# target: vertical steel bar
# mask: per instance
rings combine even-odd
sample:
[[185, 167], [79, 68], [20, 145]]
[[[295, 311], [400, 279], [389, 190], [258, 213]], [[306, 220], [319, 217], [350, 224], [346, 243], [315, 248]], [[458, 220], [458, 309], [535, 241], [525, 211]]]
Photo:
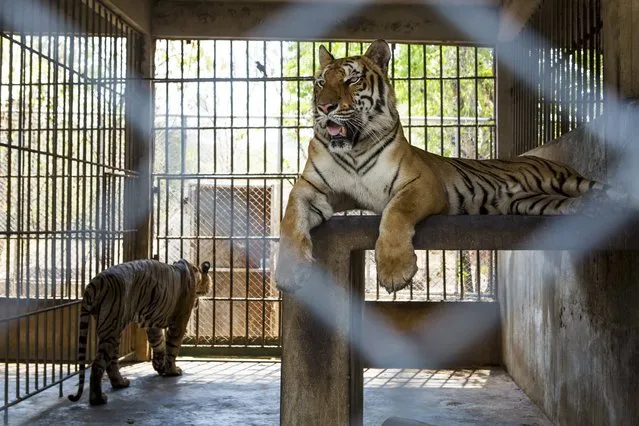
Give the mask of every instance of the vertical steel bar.
[[[8, 423], [7, 411], [8, 399], [8, 353], [5, 353], [4, 368], [4, 381], [3, 404], [1, 409], [4, 411], [5, 417], [5, 424]], [[0, 64], [2, 64], [5, 59], [4, 47], [7, 40], [4, 34], [0, 38]], [[9, 7], [10, 3], [8, 2], [0, 4], [0, 11], [5, 16], [10, 16], [11, 9]], [[9, 323], [6, 323], [1, 326], [5, 329], [5, 348], [9, 348]], [[11, 84], [5, 81], [5, 74], [0, 66], [0, 87]], [[5, 294], [8, 298], [9, 277], [8, 268], [4, 278], [5, 282]], [[5, 263], [9, 258], [9, 253], [8, 248], [9, 244], [9, 236], [8, 234], [4, 237], [7, 248]], [[6, 176], [0, 176], [0, 178], [4, 180], [8, 183], [9, 179], [9, 169], [7, 168]], [[2, 96], [4, 91], [0, 89], [0, 105], [5, 103]], [[11, 210], [7, 209], [7, 219], [5, 219], [5, 225]], [[10, 137], [10, 133], [7, 133], [7, 141]], [[7, 112], [7, 117], [9, 114], [10, 108]], [[7, 129], [2, 129], [3, 131], [7, 132]], [[11, 67], [9, 67], [9, 72], [11, 72]], [[8, 205], [8, 198], [7, 200], [7, 207]], [[7, 226], [7, 232], [9, 229]]]
[[[457, 158], [461, 157], [461, 104], [461, 90], [460, 67], [460, 48], [458, 44], [455, 48], [455, 59], [456, 73], [455, 77], [456, 85], [456, 101], [457, 123], [456, 148], [456, 154]], [[460, 298], [464, 300], [464, 282], [463, 273], [464, 269], [463, 260], [463, 253], [461, 249], [458, 253], [458, 265], [460, 273], [459, 276]]]
[[[235, 272], [234, 251], [235, 241], [233, 237], [235, 236], [234, 227], [234, 215], [235, 181], [232, 177], [230, 181], [230, 221], [229, 244], [230, 248], [229, 253], [229, 277], [230, 281], [229, 288], [229, 347], [233, 345], [234, 299], [234, 280]], [[230, 67], [229, 65], [230, 73], [230, 114], [230, 174], [234, 174], [235, 155], [234, 146], [234, 104], [233, 93], [236, 85], [235, 80], [233, 49], [234, 41], [230, 41]]]
[[[428, 141], [428, 133], [429, 129], [428, 122], [428, 84], [427, 53], [426, 44], [422, 44], [422, 54], [423, 62], [422, 60], [423, 76], [423, 89], [424, 87], [423, 96], [424, 118], [424, 150], [429, 152]], [[430, 257], [430, 251], [426, 250], [425, 253], [425, 268], [427, 300], [430, 300], [430, 269], [429, 265]]]
[[[52, 298], [55, 305], [58, 291], [57, 286], [58, 237], [58, 219], [57, 215], [58, 207], [58, 185], [59, 173], [58, 169], [59, 165], [58, 161], [59, 155], [58, 150], [59, 124], [59, 99], [56, 93], [52, 101], [53, 119], [52, 146], [52, 150], [54, 154], [53, 160], [52, 187], [52, 229], [53, 241], [51, 249], [51, 262], [52, 270], [51, 274]], [[52, 382], [56, 381], [55, 366], [57, 352], [55, 345], [59, 343], [57, 329], [58, 324], [57, 317], [58, 309], [54, 309], [52, 313], [53, 320], [52, 324], [53, 330], [52, 342], [54, 346], [52, 356]], [[53, 66], [55, 90], [59, 91], [59, 67], [58, 63], [60, 56], [59, 52], [60, 44], [60, 32], [55, 33], [54, 57], [56, 62]], [[57, 32], [62, 25], [61, 17], [63, 15], [59, 9], [57, 14], [60, 18], [55, 20]]]
[[[261, 272], [262, 284], [262, 299], [261, 304], [262, 312], [261, 322], [262, 327], [261, 334], [262, 338], [261, 345], [263, 348], [266, 344], [266, 300], [267, 296], [266, 289], [266, 258], [267, 252], [266, 247], [269, 243], [267, 239], [268, 236], [266, 218], [266, 210], [267, 202], [262, 202], [262, 239], [261, 243], [262, 249], [262, 260], [261, 264], [262, 268]], [[262, 105], [263, 111], [263, 165], [262, 170], [265, 175], [267, 172], [267, 133], [266, 129], [267, 125], [267, 104], [266, 100], [267, 96], [266, 70], [263, 83]], [[263, 39], [262, 44], [262, 64], [267, 71], [266, 50], [266, 43]], [[263, 192], [266, 198], [267, 190], [267, 179], [263, 180]], [[315, 66], [314, 47], [313, 49], [313, 66], [312, 70], [315, 71]], [[272, 197], [269, 197], [269, 206], [272, 201]]]
[[[280, 105], [278, 124], [279, 122], [279, 145], [278, 172], [282, 174], [284, 167], [283, 144], [284, 133], [282, 117], [283, 117], [283, 90], [284, 58], [283, 43], [281, 40], [279, 44], [280, 50], [279, 60], [280, 82], [280, 91], [279, 107]], [[277, 292], [278, 298], [278, 342], [281, 347], [282, 340], [282, 314], [281, 310], [282, 304], [282, 295], [279, 291]], [[279, 180], [279, 201], [278, 199], [279, 214], [278, 219], [281, 221], [284, 209], [284, 181], [281, 177]], [[330, 50], [330, 42], [329, 44], [329, 52]]]
[[[33, 229], [33, 223], [32, 216], [33, 204], [31, 193], [34, 188], [33, 183], [33, 158], [35, 155], [31, 151], [34, 147], [33, 132], [34, 90], [36, 90], [36, 79], [34, 75], [35, 70], [34, 63], [34, 53], [30, 52], [28, 65], [29, 73], [28, 81], [29, 87], [29, 92], [24, 107], [27, 114], [27, 145], [29, 149], [26, 153], [26, 167], [25, 192], [22, 196], [24, 199], [26, 207], [26, 223], [23, 229], [30, 234], [26, 238], [25, 258], [24, 261], [26, 272], [26, 312], [30, 313], [33, 309], [32, 290], [32, 275], [29, 260], [33, 254], [33, 249], [31, 243], [33, 238], [31, 232], [37, 232], [37, 229]], [[37, 316], [33, 317], [29, 314], [26, 319], [26, 386], [25, 393], [30, 394], [31, 377], [33, 373], [37, 377], [37, 366], [32, 374], [30, 366], [33, 361], [33, 356], [31, 352], [31, 341], [32, 319], [37, 323]], [[36, 33], [31, 32], [30, 41], [28, 45], [30, 50], [35, 51], [34, 40], [40, 39]], [[35, 20], [35, 16], [31, 14], [30, 22], [32, 26]], [[37, 347], [37, 339], [34, 347]], [[0, 58], [0, 64], [3, 62]], [[35, 388], [37, 391], [37, 384]]]
[[[168, 82], [165, 86], [165, 117], [164, 162], [165, 175], [169, 173], [170, 167], [169, 143], [171, 136], [170, 129], [170, 110], [172, 103], [170, 97], [169, 85]], [[170, 200], [170, 188], [172, 183], [168, 176], [164, 181], [164, 210], [165, 214], [164, 221], [164, 261], [169, 263], [169, 256], [170, 246], [169, 248], [170, 241], [168, 237], [169, 235], [169, 222], [165, 212], [169, 212]], [[165, 76], [168, 80], [169, 74], [169, 66], [171, 54], [169, 49], [176, 43], [167, 39], [166, 44]]]
[[[18, 110], [16, 158], [16, 173], [9, 172], [15, 180], [18, 194], [17, 201], [18, 211], [23, 212], [25, 199], [24, 195], [25, 185], [23, 185], [23, 169], [25, 141], [25, 111], [26, 107], [25, 103], [26, 77], [26, 29], [19, 29], [16, 35], [22, 45], [20, 48], [20, 55], [18, 61], [19, 74], [18, 89]], [[29, 237], [20, 234], [24, 229], [24, 218], [22, 214], [16, 215], [16, 230], [18, 233], [16, 240], [16, 255], [15, 260], [16, 282], [16, 304], [17, 312], [22, 312], [22, 307], [24, 271], [22, 259], [24, 251], [24, 239]], [[19, 318], [16, 322], [16, 340], [15, 381], [16, 399], [20, 399], [21, 377], [21, 352], [22, 322]], [[25, 12], [23, 7], [20, 11], [22, 22], [25, 22]]]
[[[69, 67], [68, 78], [68, 102], [67, 135], [66, 139], [67, 147], [67, 182], [66, 229], [67, 233], [66, 248], [66, 269], [67, 301], [71, 301], [71, 290], [72, 252], [73, 234], [70, 232], [73, 228], [73, 213], [74, 209], [73, 196], [73, 162], [74, 152], [76, 148], [74, 144], [74, 118], [73, 114], [75, 99], [74, 93], [75, 83], [74, 67], [76, 58], [75, 55], [77, 20], [77, 3], [73, 3], [71, 15], [72, 29], [71, 34], [67, 36], [68, 42]], [[67, 376], [71, 371], [70, 365], [71, 361], [71, 312], [74, 310], [69, 306], [65, 310], [67, 314]]]
[[[186, 133], [187, 121], [185, 114], [184, 107], [185, 102], [184, 95], [185, 91], [184, 82], [184, 69], [185, 61], [184, 52], [185, 40], [180, 40], [180, 107], [180, 175], [184, 175], [186, 171], [186, 149], [187, 137]], [[184, 257], [184, 241], [183, 237], [184, 233], [184, 218], [185, 214], [184, 191], [184, 179], [179, 179], [180, 189], [180, 193], [179, 206], [181, 214], [180, 215], [180, 235], [179, 239], [180, 247], [180, 258]]]
[[[214, 102], [213, 131], [214, 140], [217, 140], [217, 100], [216, 93], [217, 83], [216, 79], [217, 75], [217, 41], [213, 40], [213, 96]], [[213, 289], [212, 314], [212, 336], [211, 347], [215, 346], [216, 342], [216, 326], [217, 318], [216, 314], [217, 302], [216, 298], [217, 294], [217, 268], [214, 266], [212, 284]], [[217, 235], [217, 180], [214, 180], [213, 191], [213, 235]], [[213, 169], [214, 175], [217, 171], [217, 144], [213, 144], [213, 149], [214, 156]], [[212, 246], [212, 260], [214, 265], [217, 265], [216, 252], [217, 242], [214, 238]]]
[[[478, 49], [476, 46], [473, 48], [474, 58], [474, 104], [475, 126], [475, 159], [479, 159], [479, 82], [478, 80], [479, 76], [478, 59]], [[476, 250], [476, 268], [475, 275], [477, 283], [477, 290], [478, 300], [481, 300], [481, 284], [480, 265], [481, 265], [480, 258], [480, 251]]]
[[[51, 196], [50, 186], [52, 182], [52, 161], [48, 158], [46, 162], [45, 179], [45, 196], [44, 205], [46, 208], [44, 222], [45, 230], [50, 230], [52, 217], [50, 200]], [[43, 279], [44, 287], [44, 302], [48, 304], [50, 289], [49, 274], [51, 274], [50, 261], [50, 245], [54, 244], [54, 234], [50, 234], [49, 238], [45, 233], [44, 262], [44, 275]], [[49, 318], [50, 312], [45, 313], [44, 348], [44, 369], [43, 373], [44, 387], [48, 382], [48, 371], [49, 353], [48, 349], [50, 336], [48, 330]], [[52, 154], [51, 147], [51, 110], [46, 108], [45, 124], [46, 132], [45, 136], [46, 146], [45, 151]], [[47, 61], [47, 88], [46, 105], [50, 105], [52, 94], [53, 83], [52, 78], [52, 61]], [[53, 32], [50, 32], [47, 38], [47, 53], [51, 55], [54, 39]], [[53, 28], [54, 22], [54, 18], [51, 13], [48, 18], [49, 28]], [[53, 10], [53, 0], [51, 0], [49, 6]]]
[[[196, 55], [196, 76], [197, 80], [196, 85], [196, 108], [197, 112], [196, 123], [197, 128], [196, 132], [197, 136], [197, 159], [196, 174], [201, 175], [201, 165], [202, 161], [201, 154], [201, 89], [200, 85], [201, 71], [201, 44], [199, 39], [195, 41], [197, 50]], [[196, 218], [195, 223], [196, 228], [195, 233], [196, 239], [196, 261], [199, 266], [203, 260], [200, 253], [201, 247], [201, 179], [198, 178], [196, 182], [196, 207], [195, 214]], [[200, 312], [201, 300], [199, 300], [196, 312], [195, 325], [195, 346], [197, 347], [200, 342]]]
[[[246, 210], [245, 214], [246, 228], [244, 245], [245, 243], [245, 318], [245, 345], [248, 345], [249, 339], [249, 315], [250, 277], [251, 273], [250, 266], [249, 235], [250, 231], [250, 190], [249, 181], [247, 178], [246, 183]], [[246, 140], [246, 173], [250, 173], [251, 169], [250, 158], [250, 108], [249, 93], [250, 95], [249, 72], [249, 41], [245, 41], [245, 47], [246, 79], [246, 89], [245, 110], [247, 115], [245, 124]]]
[[[412, 107], [413, 109], [411, 94], [411, 67], [412, 63], [411, 58], [411, 44], [407, 44], [407, 83], [408, 117], [408, 140], [411, 145], [413, 144], [412, 137]], [[414, 284], [412, 281], [409, 286], [409, 299], [413, 301], [413, 294]]]
[[[444, 59], [443, 54], [443, 48], [441, 44], [439, 46], [439, 73], [440, 81], [439, 79], [440, 97], [440, 155], [444, 155], [444, 109], [443, 105], [444, 101], [444, 91], [443, 87], [444, 83], [443, 76], [443, 63]], [[443, 299], [446, 300], [446, 252], [442, 250], [442, 261], [441, 265], [442, 271]]]
[[[12, 206], [12, 197], [15, 189], [13, 189], [14, 145], [14, 69], [15, 65], [14, 58], [14, 45], [19, 46], [15, 42], [15, 35], [9, 39], [9, 63], [7, 111], [7, 141], [9, 146], [7, 150], [7, 207], [6, 228], [8, 232], [13, 230], [12, 214], [15, 207]], [[12, 239], [8, 233], [7, 237], [6, 256], [6, 293], [7, 297], [12, 297], [11, 278], [11, 273], [12, 269], [11, 260], [11, 247]], [[9, 359], [10, 355], [8, 350], [6, 350], [5, 369], [5, 408], [8, 404], [9, 386]], [[11, 322], [6, 322], [6, 349], [10, 348]], [[10, 6], [10, 13], [16, 13], [14, 8]], [[20, 66], [18, 66], [16, 71], [19, 71]]]

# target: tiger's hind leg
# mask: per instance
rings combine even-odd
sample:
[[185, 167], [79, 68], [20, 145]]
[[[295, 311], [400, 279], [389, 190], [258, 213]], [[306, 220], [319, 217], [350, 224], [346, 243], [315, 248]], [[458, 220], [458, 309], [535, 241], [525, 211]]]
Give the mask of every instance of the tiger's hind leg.
[[97, 355], [92, 364], [90, 383], [90, 393], [89, 400], [91, 405], [102, 405], [107, 403], [107, 395], [102, 392], [102, 378], [104, 373], [112, 359], [114, 352], [113, 338], [106, 337], [100, 339]]
[[186, 320], [180, 321], [179, 320], [174, 324], [168, 327], [166, 334], [166, 347], [165, 370], [165, 376], [178, 376], [182, 375], [182, 371], [175, 363], [186, 329], [186, 324], [188, 321], [188, 316]]
[[114, 345], [113, 356], [111, 357], [111, 361], [107, 367], [106, 371], [113, 389], [116, 390], [129, 387], [130, 381], [126, 378], [122, 377], [119, 368], [119, 355], [120, 337], [119, 333]]
[[533, 215], [574, 215], [579, 214], [594, 217], [604, 214], [619, 213], [627, 209], [626, 205], [621, 199], [617, 199], [611, 196], [608, 191], [601, 189], [592, 189], [579, 196], [567, 196], [556, 194], [517, 194], [510, 202], [508, 210], [508, 214]]
[[120, 337], [123, 328], [122, 303], [119, 307], [109, 304], [101, 307], [97, 320], [96, 334], [97, 334], [99, 343], [96, 357], [92, 365], [90, 384], [90, 396], [89, 400], [91, 405], [102, 405], [107, 403], [107, 398], [106, 394], [102, 392], [102, 378], [105, 371], [111, 367], [112, 360], [117, 361], [117, 356]]
[[166, 367], [165, 362], [165, 355], [166, 351], [164, 334], [162, 328], [148, 327], [146, 330], [147, 338], [153, 352], [152, 361], [152, 365], [154, 369], [158, 374], [163, 375], [165, 374]]

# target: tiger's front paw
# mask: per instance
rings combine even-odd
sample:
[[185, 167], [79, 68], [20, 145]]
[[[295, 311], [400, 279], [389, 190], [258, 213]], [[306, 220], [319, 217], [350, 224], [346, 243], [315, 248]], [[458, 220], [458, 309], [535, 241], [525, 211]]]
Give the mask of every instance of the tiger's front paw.
[[170, 377], [181, 376], [182, 374], [182, 370], [173, 363], [172, 364], [168, 366], [165, 370], [164, 375], [164, 377]]
[[278, 256], [278, 260], [274, 276], [277, 289], [283, 292], [289, 293], [293, 293], [300, 288], [309, 280], [314, 261], [313, 261], [310, 237], [296, 245], [289, 243], [281, 242]]
[[412, 244], [403, 242], [389, 241], [380, 238], [376, 245], [375, 255], [377, 267], [377, 281], [381, 285], [390, 293], [396, 292], [404, 288], [411, 283], [413, 278], [417, 271], [416, 256]]

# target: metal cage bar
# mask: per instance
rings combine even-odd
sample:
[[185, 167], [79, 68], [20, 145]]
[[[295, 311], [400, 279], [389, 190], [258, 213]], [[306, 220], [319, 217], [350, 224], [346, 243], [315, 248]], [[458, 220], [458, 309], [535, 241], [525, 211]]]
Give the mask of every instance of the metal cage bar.
[[[141, 36], [98, 0], [30, 1], [29, 7], [16, 0], [1, 3], [0, 69], [0, 274], [3, 278], [0, 295], [0, 357], [2, 361], [0, 389], [2, 411], [28, 397], [53, 386], [58, 386], [62, 396], [63, 380], [76, 374], [79, 304], [86, 283], [102, 269], [130, 258], [131, 254], [122, 239], [134, 235], [135, 230], [125, 228], [124, 206], [130, 181], [138, 178], [136, 171], [131, 169], [129, 128], [126, 118], [127, 99], [125, 91], [131, 77], [131, 69], [140, 65], [135, 47]], [[123, 332], [120, 354], [127, 355], [134, 350], [133, 329]], [[90, 337], [88, 357], [90, 361], [95, 348]]]
[[[601, 115], [603, 111], [603, 65], [601, 0], [545, 0], [527, 22], [527, 35], [534, 35], [528, 49], [520, 48], [526, 44], [515, 42], [519, 62], [526, 65], [519, 68], [528, 75], [515, 80], [513, 98], [515, 128], [514, 133], [514, 154], [518, 155], [557, 138], [562, 135]], [[529, 86], [532, 81], [536, 82], [534, 87]]]
[[[183, 257], [199, 262], [209, 260], [214, 264], [212, 293], [200, 299], [198, 312], [191, 318], [182, 352], [275, 354], [280, 345], [280, 296], [270, 278], [279, 234], [279, 225], [288, 195], [305, 162], [307, 141], [312, 137], [311, 105], [313, 77], [317, 69], [319, 42], [247, 40], [156, 40], [155, 94], [154, 205], [153, 254], [166, 262]], [[495, 68], [493, 49], [481, 46], [392, 43], [392, 64], [389, 71], [395, 88], [406, 135], [412, 143], [444, 155], [474, 158], [494, 158], [494, 102]], [[494, 254], [490, 251], [419, 252], [420, 272], [414, 285], [392, 297], [383, 295], [376, 284], [373, 252], [367, 252], [366, 300], [491, 300], [494, 296]], [[326, 44], [335, 56], [364, 53], [368, 43], [331, 41]], [[359, 211], [346, 214], [368, 214]]]

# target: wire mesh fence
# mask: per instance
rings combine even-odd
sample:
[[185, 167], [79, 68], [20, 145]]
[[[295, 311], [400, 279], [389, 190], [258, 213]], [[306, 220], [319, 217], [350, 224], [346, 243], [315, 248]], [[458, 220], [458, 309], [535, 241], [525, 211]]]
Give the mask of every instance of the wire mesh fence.
[[[156, 40], [155, 74], [154, 227], [153, 253], [161, 260], [170, 261], [183, 256], [198, 262], [209, 260], [214, 266], [213, 287], [191, 319], [186, 342], [215, 349], [279, 348], [280, 298], [271, 277], [282, 215], [290, 191], [306, 160], [306, 147], [313, 134], [311, 109], [313, 78], [319, 64], [317, 53], [320, 42], [274, 41], [178, 40]], [[410, 143], [442, 155], [472, 158], [495, 158], [494, 86], [495, 82], [493, 49], [485, 47], [456, 45], [393, 43], [390, 76], [395, 88], [400, 116]], [[490, 251], [424, 251], [417, 253], [420, 270], [413, 285], [391, 296], [377, 287], [373, 252], [366, 254], [366, 300], [494, 300], [495, 255]], [[336, 57], [363, 54], [368, 42], [325, 42]], [[369, 214], [357, 211], [346, 214]]]
[[[139, 35], [97, 0], [34, 1], [5, 1], [0, 4], [0, 187], [0, 312], [0, 358], [5, 363], [0, 372], [0, 392], [3, 410], [34, 393], [58, 384], [62, 394], [62, 380], [76, 373], [79, 302], [85, 285], [94, 274], [111, 265], [127, 259], [128, 253], [123, 240], [134, 231], [125, 228], [124, 209], [125, 186], [137, 175], [130, 168], [127, 153], [129, 131], [126, 121], [126, 83], [137, 63], [133, 51]], [[133, 331], [129, 329], [124, 333], [120, 353], [125, 355], [133, 349]]]

